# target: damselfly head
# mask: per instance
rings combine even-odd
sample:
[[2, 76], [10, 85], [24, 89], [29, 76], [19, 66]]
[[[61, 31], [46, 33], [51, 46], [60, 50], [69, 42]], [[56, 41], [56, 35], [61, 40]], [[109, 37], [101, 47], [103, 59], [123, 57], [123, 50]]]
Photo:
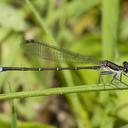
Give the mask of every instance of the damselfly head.
[[126, 61], [123, 62], [124, 72], [127, 73], [128, 73], [128, 62]]

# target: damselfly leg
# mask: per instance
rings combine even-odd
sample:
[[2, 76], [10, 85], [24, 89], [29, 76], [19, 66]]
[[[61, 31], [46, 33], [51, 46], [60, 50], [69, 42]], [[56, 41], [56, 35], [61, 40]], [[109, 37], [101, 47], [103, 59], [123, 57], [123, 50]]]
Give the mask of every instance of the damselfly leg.
[[106, 75], [113, 74], [113, 72], [109, 71], [104, 71], [100, 72], [99, 76], [98, 83], [101, 83], [102, 82], [104, 86], [104, 90], [105, 89], [105, 85], [106, 87], [103, 77]]
[[[128, 76], [124, 74], [122, 74], [122, 71], [121, 73], [117, 74], [119, 73], [115, 73], [113, 76], [112, 81], [111, 79], [111, 84], [119, 88], [120, 87], [116, 85], [119, 83], [120, 83], [124, 85], [128, 86], [128, 84], [126, 84], [126, 83], [122, 81], [122, 75], [123, 75], [127, 76], [128, 78]], [[119, 82], [114, 82], [117, 81]]]
[[[112, 74], [113, 75], [110, 83], [118, 88], [120, 87], [116, 85], [119, 83], [120, 83], [124, 85], [128, 86], [128, 84], [124, 83], [122, 80], [122, 73], [118, 73], [120, 74], [109, 71], [103, 71], [101, 72], [100, 73], [98, 83], [101, 83], [102, 82], [104, 86], [104, 90], [106, 85], [103, 78], [106, 74], [107, 75]], [[125, 73], [124, 75], [127, 77], [128, 77]], [[118, 82], [117, 83], [117, 81], [118, 81]]]

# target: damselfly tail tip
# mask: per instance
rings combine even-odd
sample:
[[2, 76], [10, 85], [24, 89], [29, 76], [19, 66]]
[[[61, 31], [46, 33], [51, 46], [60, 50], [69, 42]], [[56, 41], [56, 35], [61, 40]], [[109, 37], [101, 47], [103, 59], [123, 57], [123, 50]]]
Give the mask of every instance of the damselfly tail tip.
[[0, 67], [0, 72], [4, 71], [3, 70], [3, 67]]

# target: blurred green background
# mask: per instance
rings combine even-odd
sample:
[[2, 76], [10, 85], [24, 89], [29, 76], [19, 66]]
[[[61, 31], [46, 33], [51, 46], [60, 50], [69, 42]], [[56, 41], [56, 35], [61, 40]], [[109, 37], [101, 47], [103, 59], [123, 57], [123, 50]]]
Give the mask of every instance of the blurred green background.
[[[0, 0], [0, 62], [1, 66], [27, 66], [25, 67], [41, 66], [48, 67], [57, 65], [43, 60], [30, 61], [23, 53], [21, 45], [27, 39], [35, 39], [39, 41], [43, 41], [59, 47], [83, 54], [93, 56], [98, 59], [109, 59], [121, 65], [125, 59], [127, 62], [128, 54], [128, 0], [52, 0], [4, 0]], [[18, 123], [18, 127], [27, 128], [35, 127], [44, 128], [50, 128], [54, 127], [61, 128], [122, 128], [128, 127], [128, 91], [113, 91], [109, 92], [81, 93], [78, 94], [62, 95], [42, 97], [30, 98], [15, 100], [15, 102], [11, 105], [9, 101], [0, 101], [0, 127], [15, 127]], [[83, 70], [78, 72], [68, 71], [61, 71], [27, 72], [0, 72], [0, 93], [8, 93], [11, 85], [11, 91], [21, 91], [42, 90], [46, 88], [69, 86], [77, 86], [83, 84], [89, 86], [92, 84], [97, 84], [99, 72], [95, 71], [87, 71]], [[66, 64], [60, 64], [60, 67], [64, 65], [69, 66]], [[17, 121], [15, 120], [17, 116]]]

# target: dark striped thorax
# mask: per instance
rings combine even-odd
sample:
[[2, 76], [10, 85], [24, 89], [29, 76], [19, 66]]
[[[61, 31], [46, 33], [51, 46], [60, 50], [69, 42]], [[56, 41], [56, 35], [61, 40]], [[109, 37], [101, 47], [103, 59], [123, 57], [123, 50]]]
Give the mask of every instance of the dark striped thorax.
[[116, 72], [122, 71], [120, 72], [124, 71], [124, 67], [116, 64], [110, 61], [106, 60], [102, 61], [100, 63], [101, 68], [103, 68], [104, 70]]

